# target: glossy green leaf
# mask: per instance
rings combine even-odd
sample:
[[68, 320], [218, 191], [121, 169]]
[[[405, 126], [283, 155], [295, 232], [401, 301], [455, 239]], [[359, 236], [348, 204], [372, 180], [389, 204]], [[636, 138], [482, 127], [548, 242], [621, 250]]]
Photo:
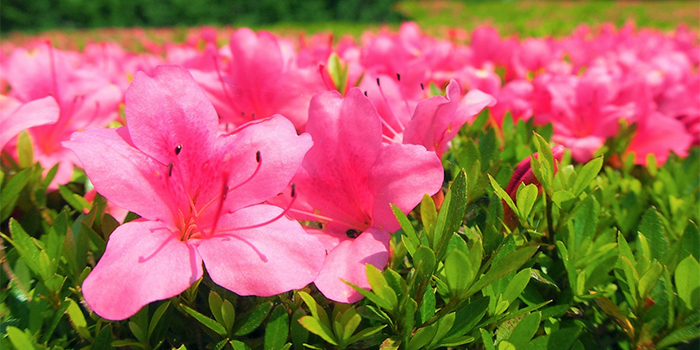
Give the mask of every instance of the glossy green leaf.
[[290, 326], [290, 330], [292, 342], [295, 350], [300, 350], [304, 349], [303, 344], [307, 342], [309, 335], [309, 331], [301, 325], [301, 324], [298, 320], [302, 317], [306, 316], [306, 314], [302, 308], [298, 308], [292, 315]]
[[517, 207], [513, 201], [507, 193], [503, 190], [495, 179], [489, 174], [488, 176], [490, 181], [491, 185], [495, 191], [496, 195], [506, 203], [516, 215], [520, 216], [520, 214]]
[[287, 313], [286, 308], [282, 305], [278, 305], [272, 312], [265, 328], [264, 341], [264, 348], [272, 350], [280, 350], [285, 346], [289, 333], [289, 316]]
[[27, 168], [31, 167], [34, 163], [34, 159], [33, 144], [30, 136], [27, 130], [23, 130], [17, 137], [17, 149], [18, 159], [19, 163], [22, 168]]
[[268, 301], [258, 305], [253, 309], [241, 315], [239, 319], [237, 320], [236, 325], [233, 335], [240, 336], [246, 335], [252, 332], [260, 326], [271, 310], [273, 306], [273, 303]]
[[527, 219], [538, 196], [538, 189], [536, 185], [532, 184], [525, 186], [521, 184], [517, 192], [516, 197], [516, 201], [518, 209], [518, 212], [522, 219]]
[[652, 258], [658, 261], [663, 262], [669, 247], [668, 239], [666, 238], [659, 214], [654, 208], [649, 208], [645, 213], [639, 226], [639, 231], [649, 241], [649, 245], [651, 249], [651, 254], [648, 258]]
[[475, 276], [470, 265], [468, 257], [461, 251], [456, 248], [448, 253], [445, 259], [444, 271], [446, 280], [450, 293], [450, 297], [458, 297], [467, 289]]
[[603, 163], [603, 159], [601, 156], [590, 161], [583, 166], [579, 171], [573, 186], [571, 190], [574, 196], [578, 197], [589, 185], [593, 180], [599, 173], [602, 167]]
[[383, 300], [388, 307], [387, 310], [393, 312], [396, 308], [398, 304], [398, 300], [396, 292], [388, 284], [385, 278], [382, 274], [381, 271], [371, 264], [366, 264], [366, 272], [368, 280], [373, 292], [380, 298]]
[[532, 338], [536, 333], [539, 327], [541, 319], [541, 314], [537, 311], [526, 316], [518, 322], [516, 326], [510, 336], [508, 340], [511, 343], [517, 348], [522, 348], [529, 343]]
[[185, 305], [180, 305], [184, 311], [185, 311], [193, 317], [202, 324], [220, 335], [225, 336], [227, 332], [225, 328], [214, 320]]
[[327, 342], [333, 345], [338, 345], [338, 344], [332, 331], [328, 326], [322, 323], [317, 319], [311, 316], [302, 316], [298, 321], [303, 327], [312, 333], [316, 334], [322, 338]]
[[700, 265], [696, 259], [691, 255], [682, 260], [677, 266], [674, 275], [674, 279], [678, 296], [683, 302], [687, 309], [696, 311], [700, 309], [700, 277]]

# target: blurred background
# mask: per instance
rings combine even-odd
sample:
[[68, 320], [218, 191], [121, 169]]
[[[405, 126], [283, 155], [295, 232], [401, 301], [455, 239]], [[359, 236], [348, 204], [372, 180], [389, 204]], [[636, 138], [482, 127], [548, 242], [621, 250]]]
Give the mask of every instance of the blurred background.
[[469, 30], [483, 24], [495, 26], [504, 35], [514, 34], [539, 36], [546, 35], [568, 35], [579, 24], [596, 25], [607, 21], [619, 26], [633, 20], [638, 26], [672, 29], [682, 22], [695, 31], [700, 27], [700, 1], [599, 1], [443, 0], [286, 0], [120, 0], [1, 0], [0, 5], [0, 31], [5, 35], [17, 31], [29, 34], [52, 30], [69, 30], [103, 28], [153, 27], [187, 27], [205, 25], [222, 25], [247, 26], [256, 29], [280, 29], [289, 28], [304, 29], [311, 32], [324, 30], [339, 33], [358, 34], [372, 24], [395, 24], [407, 20], [417, 21], [423, 28], [452, 27]]

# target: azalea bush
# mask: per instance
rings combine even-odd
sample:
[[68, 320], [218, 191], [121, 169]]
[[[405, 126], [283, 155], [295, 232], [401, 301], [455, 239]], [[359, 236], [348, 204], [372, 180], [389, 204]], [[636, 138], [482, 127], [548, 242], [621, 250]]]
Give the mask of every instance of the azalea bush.
[[477, 28], [466, 43], [453, 34], [447, 40], [423, 34], [415, 23], [404, 23], [398, 32], [365, 33], [360, 41], [321, 34], [292, 40], [244, 28], [232, 30], [225, 45], [214, 27], [192, 31], [184, 43], [155, 43], [138, 34], [122, 39], [138, 41], [143, 50], [133, 53], [117, 43], [89, 43], [81, 51], [59, 49], [45, 39], [21, 46], [4, 43], [0, 103], [1, 193], [0, 348], [280, 349], [367, 348], [394, 349], [476, 348], [485, 349], [630, 349], [693, 348], [700, 337], [700, 147], [700, 48], [696, 34], [682, 27], [671, 33], [628, 27], [582, 27], [565, 38], [501, 38], [492, 27]]

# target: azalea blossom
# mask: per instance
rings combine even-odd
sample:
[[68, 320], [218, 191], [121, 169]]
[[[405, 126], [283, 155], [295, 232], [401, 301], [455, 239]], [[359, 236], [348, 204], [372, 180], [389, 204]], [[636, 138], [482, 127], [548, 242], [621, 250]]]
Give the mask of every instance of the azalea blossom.
[[293, 125], [285, 118], [278, 116], [244, 125], [229, 134], [217, 136], [218, 122], [215, 110], [187, 70], [178, 66], [160, 66], [155, 69], [153, 78], [138, 72], [126, 93], [125, 111], [127, 126], [115, 129], [92, 128], [75, 134], [63, 145], [76, 153], [96, 190], [114, 204], [140, 215], [140, 219], [119, 226], [111, 235], [104, 254], [81, 287], [88, 305], [103, 318], [117, 320], [128, 318], [149, 302], [176, 296], [204, 275], [202, 262], [214, 282], [240, 295], [269, 296], [302, 287], [314, 280], [323, 263], [324, 251], [317, 239], [305, 233], [298, 223], [287, 218], [282, 208], [262, 203], [285, 189], [312, 143], [309, 135], [296, 135]]
[[313, 137], [314, 145], [309, 151], [293, 181], [296, 185], [298, 199], [290, 211], [293, 218], [321, 223], [321, 229], [308, 227], [307, 231], [320, 239], [328, 253], [324, 265], [314, 283], [327, 298], [341, 302], [355, 302], [363, 297], [343, 281], [348, 281], [365, 288], [370, 288], [364, 269], [367, 263], [381, 269], [388, 263], [390, 234], [400, 228], [390, 206], [394, 204], [406, 214], [421, 201], [424, 194], [434, 194], [442, 187], [443, 171], [439, 158], [423, 146], [396, 143], [386, 144], [382, 142], [382, 126], [380, 118], [371, 102], [356, 88], [351, 88], [344, 99], [337, 91], [324, 92], [315, 96], [311, 101], [307, 131]]
[[53, 97], [47, 97], [28, 102], [23, 104], [16, 99], [4, 95], [0, 95], [0, 151], [14, 137], [22, 131], [35, 126], [54, 123], [56, 122], [59, 116], [59, 109], [58, 105]]

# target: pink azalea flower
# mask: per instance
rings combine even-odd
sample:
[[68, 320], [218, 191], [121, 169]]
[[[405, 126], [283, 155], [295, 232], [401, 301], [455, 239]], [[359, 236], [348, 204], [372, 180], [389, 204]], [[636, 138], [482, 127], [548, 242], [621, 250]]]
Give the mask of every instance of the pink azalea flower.
[[422, 145], [428, 150], [435, 152], [440, 158], [447, 149], [448, 143], [455, 137], [462, 125], [482, 111], [485, 107], [494, 105], [496, 101], [491, 95], [484, 93], [479, 90], [472, 90], [463, 97], [458, 83], [452, 79], [446, 90], [446, 96], [434, 96], [420, 101], [408, 100], [403, 92], [403, 82], [383, 77], [387, 79], [377, 79], [373, 89], [366, 92], [376, 107], [381, 119], [384, 142], [396, 142], [400, 143]]
[[78, 155], [96, 190], [116, 205], [139, 214], [141, 218], [118, 227], [110, 237], [105, 253], [83, 284], [82, 289], [88, 305], [100, 316], [113, 320], [126, 319], [150, 302], [176, 296], [204, 275], [202, 262], [214, 282], [240, 295], [270, 296], [304, 286], [315, 279], [323, 261], [323, 248], [316, 238], [306, 234], [298, 223], [287, 218], [282, 208], [261, 203], [280, 193], [288, 184], [312, 143], [308, 135], [297, 136], [291, 123], [280, 115], [242, 126], [230, 134], [217, 136], [218, 121], [216, 111], [186, 69], [176, 66], [159, 66], [151, 77], [139, 72], [127, 91], [125, 113], [129, 125], [116, 129], [92, 129], [76, 133], [64, 144]]
[[6, 63], [6, 78], [11, 87], [10, 95], [23, 103], [53, 95], [60, 108], [60, 115], [56, 123], [34, 127], [30, 131], [34, 145], [34, 156], [47, 171], [55, 165], [60, 164], [57, 174], [48, 189], [56, 189], [57, 185], [69, 182], [73, 174], [73, 167], [79, 162], [73, 153], [61, 146], [61, 141], [67, 141], [73, 132], [92, 126], [106, 126], [118, 116], [118, 106], [123, 97], [123, 91], [101, 75], [101, 71], [90, 68], [80, 67], [81, 61], [77, 53], [55, 50], [52, 46], [44, 44], [32, 50], [15, 50]]
[[0, 151], [14, 137], [22, 131], [35, 126], [54, 123], [56, 122], [59, 116], [59, 109], [58, 105], [53, 97], [47, 97], [29, 102], [24, 104], [11, 97], [0, 95]]
[[369, 288], [364, 266], [369, 263], [381, 269], [388, 263], [390, 234], [400, 228], [389, 204], [397, 205], [405, 214], [413, 209], [421, 200], [425, 193], [434, 194], [442, 187], [443, 169], [438, 158], [422, 146], [395, 143], [387, 144], [382, 143], [382, 124], [375, 108], [358, 88], [348, 90], [345, 100], [337, 91], [324, 92], [317, 95], [311, 101], [307, 131], [314, 138], [314, 146], [310, 149], [293, 181], [297, 186], [298, 200], [290, 211], [294, 218], [322, 223], [322, 229], [306, 229], [318, 237], [328, 252], [324, 265], [315, 281], [315, 285], [329, 299], [341, 302], [355, 302], [363, 297], [343, 281], [349, 281], [364, 288]]
[[298, 130], [303, 130], [306, 123], [307, 114], [310, 98], [317, 92], [326, 90], [317, 66], [309, 67], [300, 67], [296, 61], [296, 53], [289, 45], [278, 40], [275, 36], [268, 32], [255, 33], [246, 27], [235, 31], [230, 43], [231, 60], [225, 67], [223, 62], [217, 62], [219, 67], [205, 76], [196, 76], [197, 80], [203, 87], [212, 101], [223, 122], [238, 125], [251, 120], [265, 118], [278, 113], [289, 119]]

